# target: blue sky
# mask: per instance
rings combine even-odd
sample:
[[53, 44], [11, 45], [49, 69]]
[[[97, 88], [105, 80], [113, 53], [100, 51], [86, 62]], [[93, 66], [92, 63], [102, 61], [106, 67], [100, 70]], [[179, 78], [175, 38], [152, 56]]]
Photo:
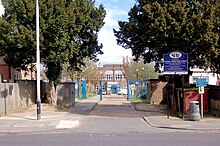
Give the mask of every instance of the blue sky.
[[[118, 21], [120, 20], [127, 21], [128, 16], [128, 12], [133, 5], [135, 4], [135, 0], [96, 0], [95, 3], [97, 7], [99, 4], [103, 4], [107, 12], [106, 18], [104, 19], [105, 23], [104, 27], [100, 30], [99, 35], [99, 43], [102, 43], [103, 45], [103, 50], [104, 54], [103, 55], [99, 55], [98, 57], [100, 60], [101, 64], [112, 63], [122, 63], [122, 57], [125, 56], [130, 56], [131, 58], [131, 52], [130, 50], [126, 50], [123, 48], [117, 45], [116, 40], [116, 38], [113, 33], [113, 29], [114, 27], [117, 31], [118, 25]], [[3, 14], [4, 10], [1, 4], [0, 3], [0, 15]]]
[[4, 9], [1, 3], [1, 0], [0, 1], [0, 14], [1, 16], [4, 12]]
[[100, 59], [101, 64], [112, 63], [122, 63], [123, 58], [122, 57], [126, 56], [130, 56], [131, 58], [131, 52], [130, 50], [126, 50], [120, 46], [117, 45], [116, 38], [113, 33], [113, 28], [118, 29], [118, 21], [120, 20], [127, 21], [128, 17], [128, 13], [131, 7], [135, 4], [135, 0], [96, 0], [96, 5], [103, 4], [107, 12], [107, 14], [105, 20], [105, 24], [104, 26], [99, 33], [99, 43], [102, 43], [103, 45], [103, 50], [104, 54], [99, 56], [98, 58]]

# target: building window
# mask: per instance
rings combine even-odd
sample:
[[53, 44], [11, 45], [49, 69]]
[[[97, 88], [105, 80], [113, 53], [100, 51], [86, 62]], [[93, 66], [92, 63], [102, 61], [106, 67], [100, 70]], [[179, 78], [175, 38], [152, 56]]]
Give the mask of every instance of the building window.
[[18, 74], [14, 74], [14, 80], [18, 80], [19, 78]]
[[112, 80], [113, 78], [113, 76], [108, 74], [107, 76], [107, 80]]
[[3, 76], [4, 75], [0, 74], [0, 83], [3, 83]]
[[116, 80], [122, 80], [122, 74], [116, 74]]

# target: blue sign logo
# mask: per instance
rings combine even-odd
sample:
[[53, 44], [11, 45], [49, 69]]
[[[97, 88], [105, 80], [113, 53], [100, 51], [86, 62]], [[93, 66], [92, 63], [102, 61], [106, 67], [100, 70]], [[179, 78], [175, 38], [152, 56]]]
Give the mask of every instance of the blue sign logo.
[[171, 52], [169, 56], [174, 59], [174, 58], [177, 59], [181, 58], [182, 57], [182, 53], [178, 52]]
[[164, 61], [163, 68], [164, 66], [163, 73], [164, 74], [188, 74], [188, 54], [186, 53], [181, 52], [177, 51], [175, 51], [164, 55]]

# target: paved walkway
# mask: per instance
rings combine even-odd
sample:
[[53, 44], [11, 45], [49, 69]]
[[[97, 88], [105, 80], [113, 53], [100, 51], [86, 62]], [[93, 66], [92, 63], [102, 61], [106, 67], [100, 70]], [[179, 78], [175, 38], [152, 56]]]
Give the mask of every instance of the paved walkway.
[[154, 127], [161, 128], [177, 129], [186, 130], [220, 130], [220, 118], [212, 117], [208, 116], [204, 116], [204, 118], [198, 121], [191, 121], [188, 119], [183, 119], [171, 116], [168, 117], [165, 109], [162, 107], [154, 105], [141, 104], [134, 107], [138, 111], [144, 111], [146, 112], [146, 116], [143, 117], [145, 121], [149, 124]]
[[96, 96], [91, 98], [79, 101], [75, 104], [75, 106], [65, 111], [63, 110], [52, 109], [51, 107], [48, 107], [48, 105], [42, 104], [42, 109], [41, 120], [36, 120], [37, 118], [36, 107], [34, 106], [30, 108], [26, 111], [25, 112], [13, 113], [9, 114], [6, 116], [0, 117], [0, 134], [11, 133], [18, 133], [39, 132], [44, 131], [59, 130], [73, 128], [77, 127], [80, 123], [85, 117], [96, 105], [99, 101], [99, 96]]
[[[75, 106], [65, 111], [58, 110], [49, 108], [42, 103], [42, 109], [41, 120], [36, 120], [36, 111], [35, 107], [31, 108], [24, 112], [14, 113], [10, 114], [6, 116], [0, 117], [0, 134], [11, 133], [24, 133], [33, 132], [50, 131], [54, 130], [74, 128], [80, 125], [80, 123], [85, 117], [99, 102], [99, 95], [91, 98], [83, 100], [78, 101]], [[146, 105], [141, 104], [135, 107], [137, 111], [140, 110], [142, 115], [144, 111], [143, 119], [153, 127], [162, 128], [182, 129], [189, 130], [220, 130], [220, 118], [210, 118], [205, 117], [205, 118], [199, 121], [189, 121], [173, 117], [167, 118], [166, 114], [162, 108], [161, 110], [158, 106]], [[127, 107], [128, 106], [132, 106], [126, 101], [126, 98], [122, 98], [122, 96], [117, 96], [120, 97], [113, 100], [106, 100], [102, 103], [111, 105], [115, 104], [113, 102], [124, 104], [124, 102], [128, 103]], [[126, 116], [134, 116], [139, 112], [135, 112], [130, 115], [126, 115], [124, 111], [116, 110], [118, 111], [117, 115]], [[102, 115], [102, 111], [96, 111], [96, 116], [98, 112], [98, 114]]]

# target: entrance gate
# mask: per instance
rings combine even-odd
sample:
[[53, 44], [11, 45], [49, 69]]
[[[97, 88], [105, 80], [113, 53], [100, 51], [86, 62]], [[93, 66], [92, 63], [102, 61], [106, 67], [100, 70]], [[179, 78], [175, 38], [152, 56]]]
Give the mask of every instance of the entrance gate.
[[117, 94], [120, 87], [118, 86], [120, 85], [112, 85], [111, 88], [111, 93], [113, 94]]
[[136, 98], [146, 98], [146, 89], [147, 91], [146, 85], [146, 81], [144, 80], [129, 80], [128, 83], [127, 87], [128, 86], [127, 90], [128, 88], [128, 94], [127, 96], [128, 100]]
[[[135, 98], [146, 98], [146, 93], [147, 89], [146, 82], [145, 80], [128, 80], [127, 83], [127, 99], [129, 100]], [[118, 90], [118, 87], [116, 86], [111, 86], [111, 90], [113, 94], [116, 94]], [[99, 89], [100, 95], [100, 100], [102, 100], [102, 88]], [[102, 80], [100, 80], [100, 87], [102, 87]]]

